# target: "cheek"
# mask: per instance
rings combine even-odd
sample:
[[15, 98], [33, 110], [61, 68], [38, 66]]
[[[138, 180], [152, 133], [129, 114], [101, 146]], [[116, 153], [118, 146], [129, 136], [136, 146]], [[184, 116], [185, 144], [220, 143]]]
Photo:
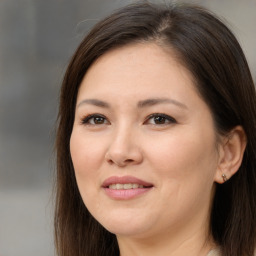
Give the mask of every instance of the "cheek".
[[[165, 138], [158, 137], [145, 154], [147, 154], [149, 161], [149, 167], [153, 171], [157, 181], [157, 187], [159, 188], [161, 195], [161, 199], [157, 204], [161, 205], [157, 208], [163, 208], [167, 219], [171, 216], [176, 216], [178, 220], [182, 221], [187, 217], [186, 213], [189, 212], [192, 214], [202, 210], [203, 206], [207, 208], [210, 201], [214, 180], [214, 176], [217, 166], [215, 145], [213, 136], [203, 137], [199, 134], [193, 133], [194, 134], [184, 132], [181, 136], [165, 136]], [[165, 202], [171, 202], [168, 204]]]
[[70, 148], [71, 156], [75, 172], [76, 179], [79, 191], [85, 205], [90, 212], [94, 212], [99, 206], [99, 202], [97, 197], [100, 187], [98, 177], [102, 159], [103, 154], [102, 151], [102, 144], [96, 139], [91, 136], [86, 135], [82, 129], [75, 128], [72, 133], [70, 140]]
[[98, 169], [102, 162], [102, 159], [104, 159], [104, 155], [103, 151], [104, 151], [102, 143], [98, 140], [93, 138], [93, 136], [87, 136], [81, 131], [77, 129], [73, 131], [71, 136], [70, 143], [70, 147], [71, 157], [73, 162], [74, 168], [76, 173], [83, 174], [87, 174], [94, 173], [94, 171]]
[[158, 174], [164, 177], [179, 182], [191, 183], [194, 180], [201, 180], [201, 178], [212, 179], [217, 167], [217, 163], [214, 134], [208, 132], [203, 135], [201, 135], [200, 131], [190, 132], [186, 131], [182, 131], [173, 135], [160, 137], [156, 140], [151, 140], [151, 147], [148, 146], [147, 155], [151, 165], [157, 170]]
[[87, 200], [93, 197], [94, 199], [96, 191], [99, 189], [98, 179], [97, 178], [100, 167], [102, 163], [103, 154], [102, 151], [102, 144], [96, 141], [98, 140], [94, 140], [92, 136], [85, 136], [81, 130], [75, 129], [72, 133], [70, 141], [70, 148], [71, 156], [75, 172], [76, 179], [79, 190], [85, 204], [88, 204]]

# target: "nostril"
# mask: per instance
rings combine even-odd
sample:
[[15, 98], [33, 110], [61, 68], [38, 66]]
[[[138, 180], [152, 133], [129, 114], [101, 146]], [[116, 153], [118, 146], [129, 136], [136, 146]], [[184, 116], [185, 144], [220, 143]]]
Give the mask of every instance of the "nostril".
[[138, 151], [133, 151], [125, 152], [111, 149], [113, 150], [109, 150], [106, 152], [105, 159], [107, 160], [108, 164], [112, 165], [115, 164], [121, 167], [123, 167], [127, 165], [132, 165], [138, 163], [140, 163], [142, 160], [142, 156], [140, 152]]
[[107, 162], [111, 165], [115, 164], [121, 167], [123, 167], [130, 164], [134, 162], [134, 160], [132, 159], [127, 159], [123, 161], [119, 159], [115, 160], [116, 159], [108, 159]]
[[114, 161], [110, 159], [109, 159], [106, 161], [110, 164], [114, 164]]

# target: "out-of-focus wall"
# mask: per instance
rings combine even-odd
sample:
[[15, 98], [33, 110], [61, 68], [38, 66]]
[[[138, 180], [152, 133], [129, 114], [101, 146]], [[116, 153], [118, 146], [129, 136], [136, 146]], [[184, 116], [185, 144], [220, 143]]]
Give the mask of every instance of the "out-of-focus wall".
[[[42, 256], [53, 255], [52, 214], [51, 191], [54, 167], [53, 152], [54, 128], [57, 111], [58, 93], [62, 77], [69, 59], [83, 36], [93, 24], [112, 10], [133, 1], [117, 0], [86, 0], [82, 1], [54, 0], [0, 0], [0, 7], [0, 256]], [[256, 0], [197, 0], [188, 2], [193, 2], [201, 4], [209, 8], [226, 19], [239, 39], [247, 57], [255, 80], [256, 72]]]

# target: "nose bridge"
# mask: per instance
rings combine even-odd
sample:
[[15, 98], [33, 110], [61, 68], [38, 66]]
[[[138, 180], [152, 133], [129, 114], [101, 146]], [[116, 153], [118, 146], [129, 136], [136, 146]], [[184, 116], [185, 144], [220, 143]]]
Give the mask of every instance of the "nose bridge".
[[130, 124], [125, 120], [118, 125], [117, 125], [113, 131], [113, 135], [110, 147], [112, 148], [110, 149], [117, 153], [118, 152], [121, 154], [128, 154], [128, 152], [136, 145], [133, 145], [134, 143], [133, 139], [135, 138], [134, 130], [131, 124]]
[[106, 154], [106, 157], [109, 162], [114, 163], [120, 166], [124, 166], [128, 164], [134, 163], [138, 163], [141, 161], [142, 157], [141, 152], [136, 140], [137, 136], [136, 137], [137, 132], [136, 128], [126, 120], [124, 120], [114, 127], [113, 129], [112, 134], [108, 150]]

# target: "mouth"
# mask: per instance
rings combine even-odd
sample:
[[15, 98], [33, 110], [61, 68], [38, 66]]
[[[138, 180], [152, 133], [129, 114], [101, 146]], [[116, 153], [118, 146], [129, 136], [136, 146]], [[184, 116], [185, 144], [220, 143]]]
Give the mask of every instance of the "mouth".
[[130, 183], [124, 184], [116, 183], [118, 184], [112, 184], [108, 186], [108, 188], [113, 189], [119, 190], [126, 189], [124, 190], [129, 189], [133, 189], [144, 188], [148, 188], [152, 186], [144, 186], [140, 184], [134, 184]]
[[103, 182], [102, 186], [106, 194], [112, 199], [125, 200], [131, 199], [137, 197], [150, 191], [154, 186], [150, 183], [140, 179], [130, 176], [126, 176], [120, 177], [114, 176], [107, 179]]

